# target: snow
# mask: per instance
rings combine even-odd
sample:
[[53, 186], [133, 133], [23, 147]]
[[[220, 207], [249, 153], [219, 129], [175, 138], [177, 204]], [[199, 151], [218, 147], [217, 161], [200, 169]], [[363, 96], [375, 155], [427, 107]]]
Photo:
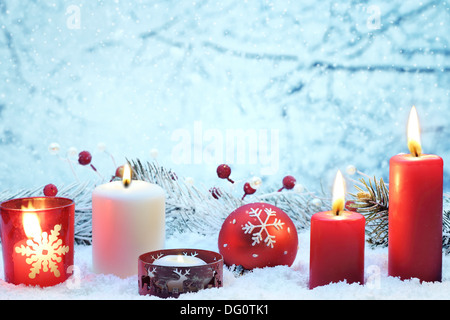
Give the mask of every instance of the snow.
[[[365, 285], [349, 284], [344, 282], [331, 284], [315, 288], [311, 291], [308, 287], [309, 267], [309, 231], [299, 232], [299, 247], [297, 256], [292, 266], [280, 266], [255, 269], [242, 275], [236, 275], [228, 267], [224, 267], [224, 276], [223, 287], [203, 290], [195, 293], [181, 294], [178, 300], [308, 300], [316, 299], [347, 300], [366, 300], [370, 299], [383, 300], [436, 300], [447, 299], [450, 295], [450, 256], [443, 256], [443, 275], [442, 282], [428, 283], [421, 283], [416, 279], [402, 281], [396, 278], [387, 276], [387, 248], [374, 248], [366, 247], [365, 254]], [[153, 296], [139, 296], [138, 291], [138, 285], [137, 276], [121, 279], [113, 275], [95, 274], [92, 270], [91, 246], [77, 245], [75, 249], [75, 274], [64, 283], [49, 288], [28, 287], [21, 285], [13, 285], [0, 280], [0, 299], [45, 299], [74, 300], [80, 299], [87, 300], [164, 300]], [[218, 252], [217, 240], [194, 233], [173, 234], [166, 242], [166, 248], [175, 248], [186, 247], [209, 250]], [[0, 274], [3, 274], [3, 261], [0, 267]]]

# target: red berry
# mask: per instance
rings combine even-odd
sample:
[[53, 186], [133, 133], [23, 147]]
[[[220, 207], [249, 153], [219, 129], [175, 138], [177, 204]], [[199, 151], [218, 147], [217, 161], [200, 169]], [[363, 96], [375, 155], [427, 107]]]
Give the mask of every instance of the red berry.
[[211, 194], [215, 199], [219, 199], [220, 198], [222, 194], [220, 189], [215, 187], [213, 187], [209, 189], [209, 191]]
[[91, 163], [92, 158], [91, 154], [87, 151], [83, 151], [79, 153], [79, 157], [78, 160], [79, 164], [83, 165], [87, 165]]
[[225, 179], [229, 177], [231, 173], [231, 169], [228, 165], [224, 164], [222, 164], [217, 167], [217, 174], [219, 178]]
[[284, 186], [277, 191], [280, 191], [284, 189], [288, 189], [289, 190], [294, 188], [296, 181], [295, 177], [288, 175], [289, 176], [285, 176], [282, 181], [283, 185]]
[[217, 170], [217, 173], [218, 177], [222, 179], [226, 179], [232, 183], [234, 183], [234, 181], [229, 178], [229, 177], [231, 173], [231, 169], [228, 165], [224, 164], [222, 164], [218, 166], [216, 172]]
[[120, 166], [116, 169], [115, 176], [115, 177], [122, 178], [123, 176], [123, 172], [124, 168], [123, 164], [122, 166]]
[[295, 185], [296, 181], [296, 179], [292, 176], [289, 175], [283, 178], [283, 186], [287, 189], [293, 189]]
[[246, 182], [244, 185], [243, 189], [244, 191], [244, 197], [243, 195], [242, 200], [244, 199], [246, 195], [250, 194], [254, 194], [256, 191], [256, 189], [252, 188], [250, 184], [251, 183]]
[[44, 187], [43, 191], [45, 196], [49, 196], [51, 197], [56, 196], [58, 191], [57, 187], [53, 184], [48, 184]]
[[355, 202], [350, 200], [346, 201], [345, 205], [345, 209], [349, 211], [358, 212], [356, 207], [354, 207]]
[[256, 192], [256, 189], [252, 188], [250, 184], [250, 183], [247, 182], [245, 183], [243, 188], [245, 193], [248, 194], [252, 194]]
[[171, 171], [169, 171], [169, 175], [172, 180], [174, 181], [178, 180], [178, 178], [175, 172]]

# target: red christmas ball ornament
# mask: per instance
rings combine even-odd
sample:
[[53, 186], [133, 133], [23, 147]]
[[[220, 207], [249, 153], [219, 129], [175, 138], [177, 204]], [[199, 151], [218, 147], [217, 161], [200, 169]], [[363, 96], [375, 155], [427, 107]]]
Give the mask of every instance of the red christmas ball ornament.
[[225, 220], [221, 228], [218, 239], [219, 252], [223, 256], [225, 264], [229, 266], [234, 265], [241, 266], [245, 269], [250, 270], [256, 268], [270, 267], [280, 265], [286, 265], [291, 266], [296, 257], [298, 248], [298, 236], [296, 228], [289, 216], [282, 210], [268, 203], [251, 203], [242, 206], [232, 212]]
[[284, 186], [277, 191], [279, 192], [284, 189], [288, 189], [289, 190], [294, 188], [295, 186], [296, 180], [294, 176], [288, 175], [289, 176], [285, 176], [282, 181], [283, 185]]
[[226, 164], [222, 164], [218, 166], [216, 170], [218, 177], [222, 179], [226, 179], [232, 183], [234, 183], [234, 181], [233, 180], [229, 178], [231, 173], [231, 168]]
[[87, 165], [91, 163], [92, 157], [92, 155], [87, 151], [83, 151], [79, 153], [79, 156], [78, 160], [79, 164], [83, 165]]
[[57, 195], [58, 191], [57, 187], [53, 184], [48, 184], [44, 187], [43, 191], [45, 196], [47, 196], [52, 197]]

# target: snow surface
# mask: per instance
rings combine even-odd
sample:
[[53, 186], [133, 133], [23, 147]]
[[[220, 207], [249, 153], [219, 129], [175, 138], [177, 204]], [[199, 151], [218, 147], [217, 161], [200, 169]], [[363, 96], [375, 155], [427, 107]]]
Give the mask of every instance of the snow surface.
[[[319, 299], [345, 300], [354, 299], [373, 299], [386, 300], [405, 299], [426, 300], [450, 299], [450, 256], [443, 256], [443, 277], [442, 282], [420, 284], [417, 279], [402, 281], [396, 278], [387, 276], [387, 248], [380, 248], [372, 249], [366, 246], [365, 257], [366, 281], [365, 285], [341, 283], [337, 283], [319, 287], [312, 290], [308, 289], [309, 267], [309, 231], [299, 233], [299, 250], [295, 261], [291, 267], [283, 266], [259, 268], [240, 276], [236, 275], [225, 266], [224, 271], [224, 282], [222, 288], [205, 289], [195, 293], [182, 294], [178, 300], [266, 300]], [[90, 299], [101, 300], [105, 299], [124, 300], [163, 300], [152, 296], [139, 296], [138, 291], [138, 283], [137, 276], [121, 279], [112, 275], [94, 274], [92, 270], [91, 246], [76, 245], [75, 250], [75, 264], [79, 270], [79, 281], [74, 280], [73, 276], [63, 283], [53, 287], [44, 288], [19, 286], [0, 281], [0, 299]], [[175, 235], [167, 240], [166, 248], [176, 248], [185, 247], [217, 251], [217, 240], [195, 234], [184, 233]], [[0, 266], [0, 274], [3, 274], [3, 262]]]

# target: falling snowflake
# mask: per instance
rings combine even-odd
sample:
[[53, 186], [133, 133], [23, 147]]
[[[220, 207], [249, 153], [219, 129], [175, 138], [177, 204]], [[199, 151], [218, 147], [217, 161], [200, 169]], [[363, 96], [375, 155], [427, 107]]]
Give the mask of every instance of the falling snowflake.
[[33, 238], [33, 240], [29, 239], [26, 241], [27, 246], [22, 245], [19, 247], [15, 247], [15, 251], [22, 254], [22, 256], [27, 256], [26, 263], [31, 265], [29, 276], [29, 278], [34, 279], [41, 269], [45, 272], [51, 271], [56, 277], [60, 276], [57, 263], [61, 262], [63, 256], [69, 251], [69, 247], [62, 244], [62, 240], [58, 238], [61, 229], [61, 225], [57, 223], [54, 227], [49, 236], [45, 231], [38, 237]]
[[[249, 215], [251, 217], [256, 217], [260, 224], [254, 225], [249, 221], [242, 228], [245, 234], [252, 233], [252, 239], [253, 241], [252, 246], [260, 243], [263, 239], [263, 233], [264, 231], [266, 236], [264, 240], [267, 246], [273, 247], [274, 243], [276, 243], [275, 236], [270, 234], [268, 228], [269, 226], [273, 226], [278, 230], [282, 229], [284, 222], [281, 222], [281, 220], [276, 218], [276, 212], [270, 208], [265, 208], [264, 211], [266, 215], [265, 221], [262, 220], [261, 216], [262, 209], [260, 208], [255, 209], [251, 208]], [[273, 222], [269, 223], [270, 217], [275, 217]], [[253, 231], [258, 228], [259, 228], [258, 232], [253, 233]]]

